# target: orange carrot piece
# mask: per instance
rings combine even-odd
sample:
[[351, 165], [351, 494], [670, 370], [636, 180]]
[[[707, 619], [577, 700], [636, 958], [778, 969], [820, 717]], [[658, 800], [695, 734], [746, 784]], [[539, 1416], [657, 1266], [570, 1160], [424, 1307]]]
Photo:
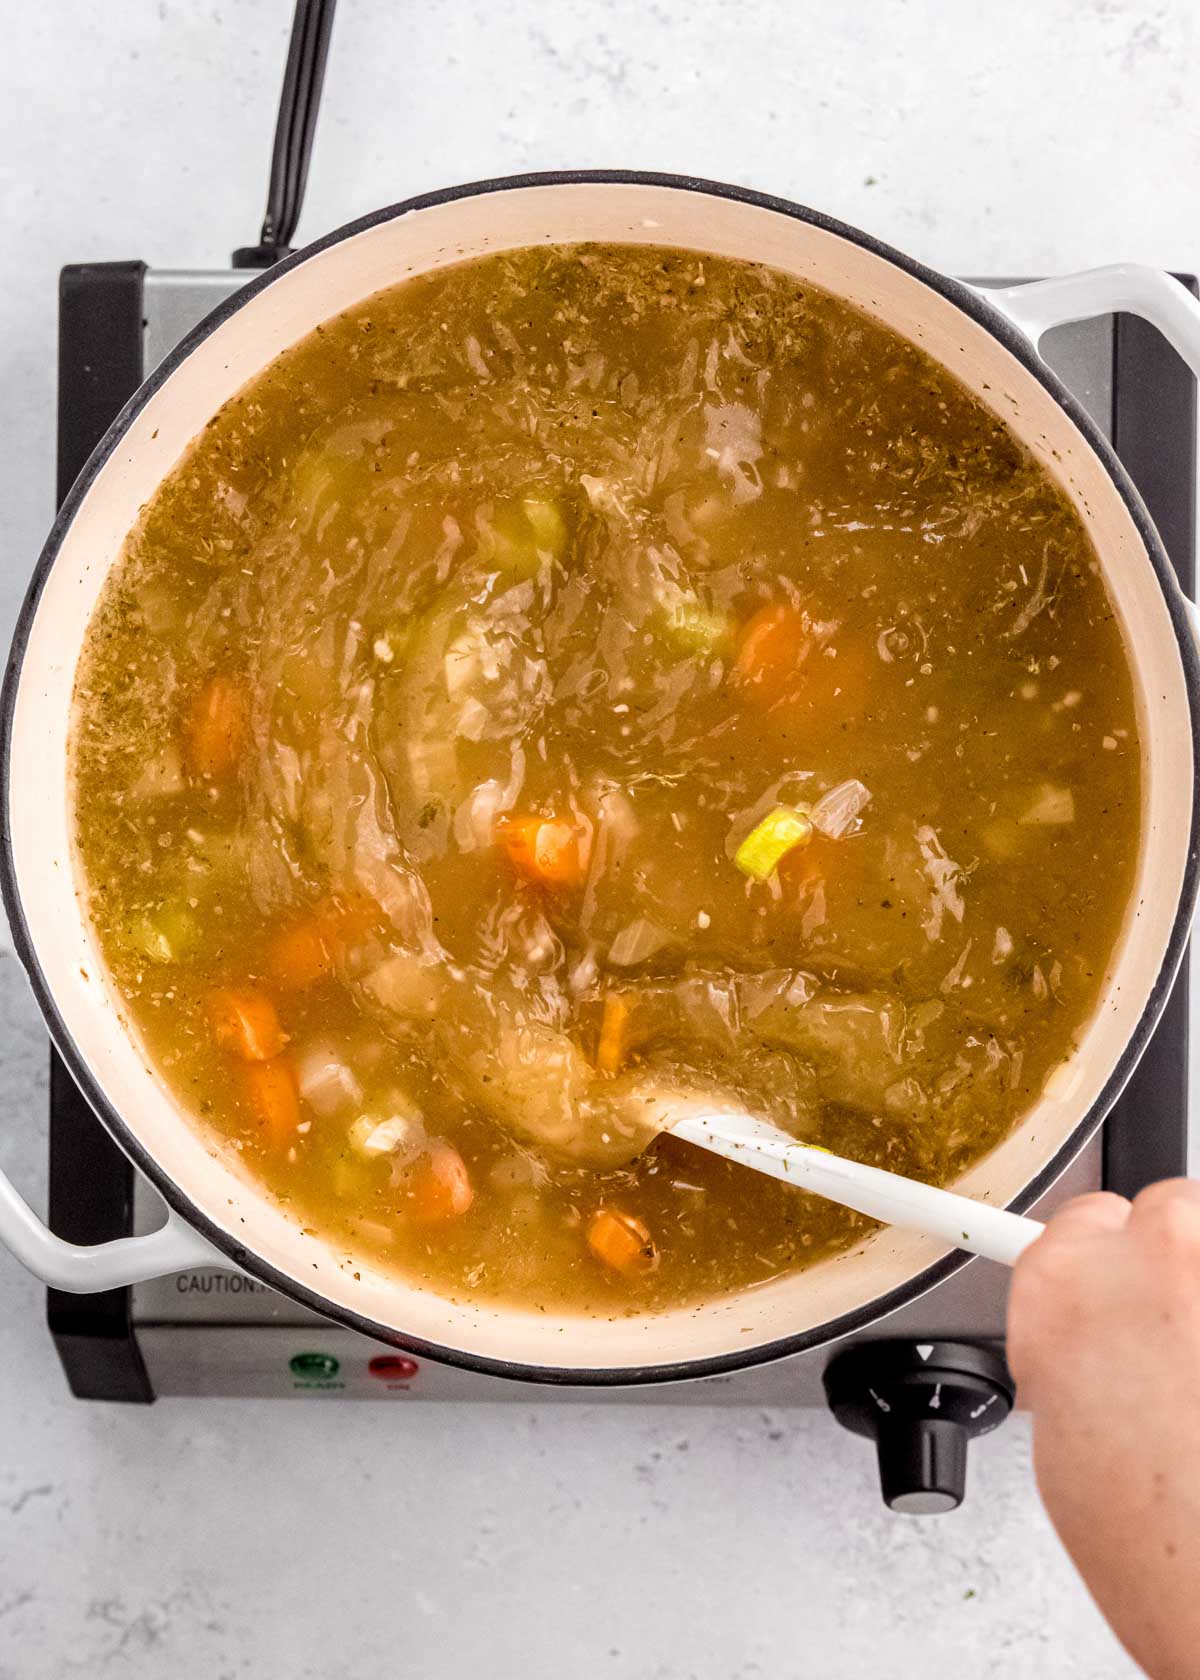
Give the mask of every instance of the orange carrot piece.
[[236, 766], [245, 736], [247, 723], [245, 690], [240, 683], [227, 675], [216, 675], [206, 682], [194, 699], [185, 720], [184, 743], [186, 765], [193, 775], [208, 779], [220, 779], [229, 775]]
[[517, 870], [532, 880], [551, 885], [573, 885], [581, 883], [586, 873], [590, 847], [588, 833], [572, 820], [554, 817], [530, 816], [500, 819], [496, 828], [496, 838]]
[[267, 953], [267, 969], [279, 986], [288, 990], [304, 990], [329, 974], [332, 967], [332, 957], [324, 919], [316, 912], [285, 925], [271, 940]]
[[818, 713], [823, 723], [861, 710], [879, 670], [873, 643], [859, 635], [828, 629], [822, 632], [807, 613], [784, 603], [772, 603], [758, 610], [742, 628], [737, 658], [731, 673], [732, 679], [748, 688], [756, 698], [772, 708], [786, 698], [788, 714]]
[[797, 673], [812, 650], [814, 639], [811, 621], [806, 613], [782, 601], [762, 606], [742, 627], [738, 640], [738, 651], [732, 674], [735, 680], [761, 689], [768, 698], [774, 697]]
[[448, 1142], [436, 1142], [415, 1168], [410, 1184], [408, 1210], [418, 1223], [437, 1224], [464, 1214], [472, 1205], [474, 1194], [467, 1167], [458, 1151]]
[[370, 933], [380, 919], [379, 907], [363, 894], [346, 899], [327, 898], [304, 911], [277, 931], [267, 946], [266, 963], [271, 977], [282, 989], [294, 991], [307, 989], [332, 972], [336, 961]]
[[598, 1071], [608, 1075], [615, 1075], [620, 1069], [626, 1054], [626, 1032], [630, 1011], [628, 999], [621, 994], [611, 993], [606, 995], [598, 1045], [596, 1063]]
[[293, 1136], [300, 1119], [300, 1103], [295, 1073], [286, 1057], [278, 1056], [270, 1060], [249, 1062], [241, 1071], [242, 1088], [248, 1105], [262, 1124], [271, 1142], [280, 1146]]
[[218, 989], [209, 998], [209, 1010], [217, 1043], [248, 1062], [267, 1062], [280, 1054], [286, 1042], [274, 1005], [266, 994], [249, 987]]
[[640, 1219], [615, 1207], [606, 1206], [598, 1209], [589, 1223], [587, 1234], [588, 1247], [600, 1262], [612, 1269], [625, 1274], [646, 1273], [655, 1269], [659, 1260], [659, 1253], [647, 1227]]

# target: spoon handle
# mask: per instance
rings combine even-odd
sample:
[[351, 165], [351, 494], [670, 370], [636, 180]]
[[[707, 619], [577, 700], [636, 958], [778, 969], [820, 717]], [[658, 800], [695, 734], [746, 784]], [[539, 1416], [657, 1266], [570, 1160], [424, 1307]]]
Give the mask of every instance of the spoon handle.
[[773, 1125], [748, 1115], [712, 1112], [683, 1115], [668, 1127], [672, 1135], [781, 1180], [789, 1182], [890, 1225], [916, 1230], [953, 1246], [1011, 1267], [1045, 1227], [1039, 1222], [891, 1172], [836, 1156], [822, 1149], [798, 1143]]

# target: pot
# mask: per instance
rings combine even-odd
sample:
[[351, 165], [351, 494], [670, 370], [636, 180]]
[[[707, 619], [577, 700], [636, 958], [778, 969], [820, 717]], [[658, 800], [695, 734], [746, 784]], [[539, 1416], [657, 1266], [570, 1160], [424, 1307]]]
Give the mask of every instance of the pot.
[[1067, 1166], [1114, 1102], [1150, 1036], [1184, 951], [1197, 882], [1195, 768], [1200, 676], [1188, 610], [1144, 506], [1111, 449], [1035, 352], [1041, 332], [1059, 322], [1124, 309], [1151, 318], [1200, 372], [1200, 306], [1168, 275], [1125, 266], [987, 293], [941, 276], [863, 234], [794, 204], [734, 188], [672, 176], [587, 172], [501, 179], [418, 198], [350, 224], [254, 280], [191, 333], [125, 407], [69, 494], [38, 564], [17, 628], [3, 692], [3, 892], [15, 944], [60, 1053], [105, 1126], [169, 1204], [168, 1223], [150, 1236], [79, 1250], [51, 1236], [5, 1181], [0, 1181], [0, 1237], [31, 1269], [60, 1288], [93, 1291], [197, 1264], [236, 1267], [352, 1328], [422, 1355], [511, 1378], [608, 1385], [709, 1375], [807, 1349], [862, 1327], [927, 1290], [964, 1261], [923, 1236], [888, 1228], [809, 1271], [697, 1308], [604, 1321], [453, 1302], [361, 1264], [353, 1270], [224, 1157], [191, 1125], [129, 1032], [83, 912], [71, 840], [66, 765], [74, 670], [92, 610], [138, 512], [214, 412], [279, 353], [324, 320], [403, 278], [497, 249], [579, 240], [660, 243], [765, 263], [828, 289], [921, 346], [1003, 419], [1060, 483], [1084, 522], [1100, 559], [1133, 667], [1144, 759], [1141, 848], [1134, 891], [1103, 993], [1076, 1052], [1009, 1136], [957, 1183], [961, 1192], [1020, 1210], [1029, 1206]]

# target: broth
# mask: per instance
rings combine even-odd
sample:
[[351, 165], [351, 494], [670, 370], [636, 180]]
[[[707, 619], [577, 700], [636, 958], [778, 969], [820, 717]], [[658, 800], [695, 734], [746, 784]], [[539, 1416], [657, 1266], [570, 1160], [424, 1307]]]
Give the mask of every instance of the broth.
[[656, 1134], [678, 1094], [750, 1106], [805, 1140], [933, 1182], [950, 1182], [1005, 1134], [1063, 1062], [1092, 1011], [1125, 910], [1139, 839], [1139, 750], [1129, 667], [1096, 559], [1073, 509], [1001, 422], [913, 345], [815, 287], [753, 264], [649, 247], [574, 246], [498, 254], [404, 283], [329, 322], [282, 356], [216, 415], [148, 505], [105, 589], [79, 667], [72, 755], [76, 832], [92, 924], [131, 1021], [182, 1107], [307, 1226], [442, 1293], [606, 1313], [664, 1308], [750, 1286], [838, 1251], [870, 1227], [857, 1215]]

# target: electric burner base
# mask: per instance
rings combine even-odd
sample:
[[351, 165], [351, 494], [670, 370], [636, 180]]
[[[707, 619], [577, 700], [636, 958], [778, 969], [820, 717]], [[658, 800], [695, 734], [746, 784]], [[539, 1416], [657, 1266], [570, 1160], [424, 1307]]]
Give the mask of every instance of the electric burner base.
[[[73, 1393], [81, 1398], [145, 1402], [171, 1395], [319, 1398], [522, 1400], [824, 1407], [823, 1375], [831, 1359], [854, 1341], [905, 1342], [927, 1360], [951, 1343], [1002, 1355], [1007, 1272], [977, 1259], [921, 1298], [846, 1341], [732, 1375], [638, 1389], [534, 1387], [415, 1360], [339, 1327], [248, 1278], [218, 1270], [193, 1271], [93, 1297], [49, 1294], [49, 1322]], [[1043, 352], [1113, 442], [1147, 502], [1186, 591], [1193, 585], [1195, 536], [1196, 406], [1194, 380], [1154, 330], [1139, 319], [1119, 317], [1058, 329], [1043, 342]], [[68, 267], [60, 280], [59, 499], [124, 401], [186, 331], [249, 277], [245, 272], [176, 273], [127, 263]], [[1124, 1096], [1099, 1134], [1033, 1211], [1042, 1218], [1069, 1196], [1106, 1186], [1124, 1194], [1187, 1169], [1188, 978], [1186, 964], [1160, 1025]], [[100, 1126], [56, 1057], [51, 1058], [50, 1222], [57, 1233], [75, 1242], [92, 1243], [151, 1229], [162, 1219], [161, 1203]]]

